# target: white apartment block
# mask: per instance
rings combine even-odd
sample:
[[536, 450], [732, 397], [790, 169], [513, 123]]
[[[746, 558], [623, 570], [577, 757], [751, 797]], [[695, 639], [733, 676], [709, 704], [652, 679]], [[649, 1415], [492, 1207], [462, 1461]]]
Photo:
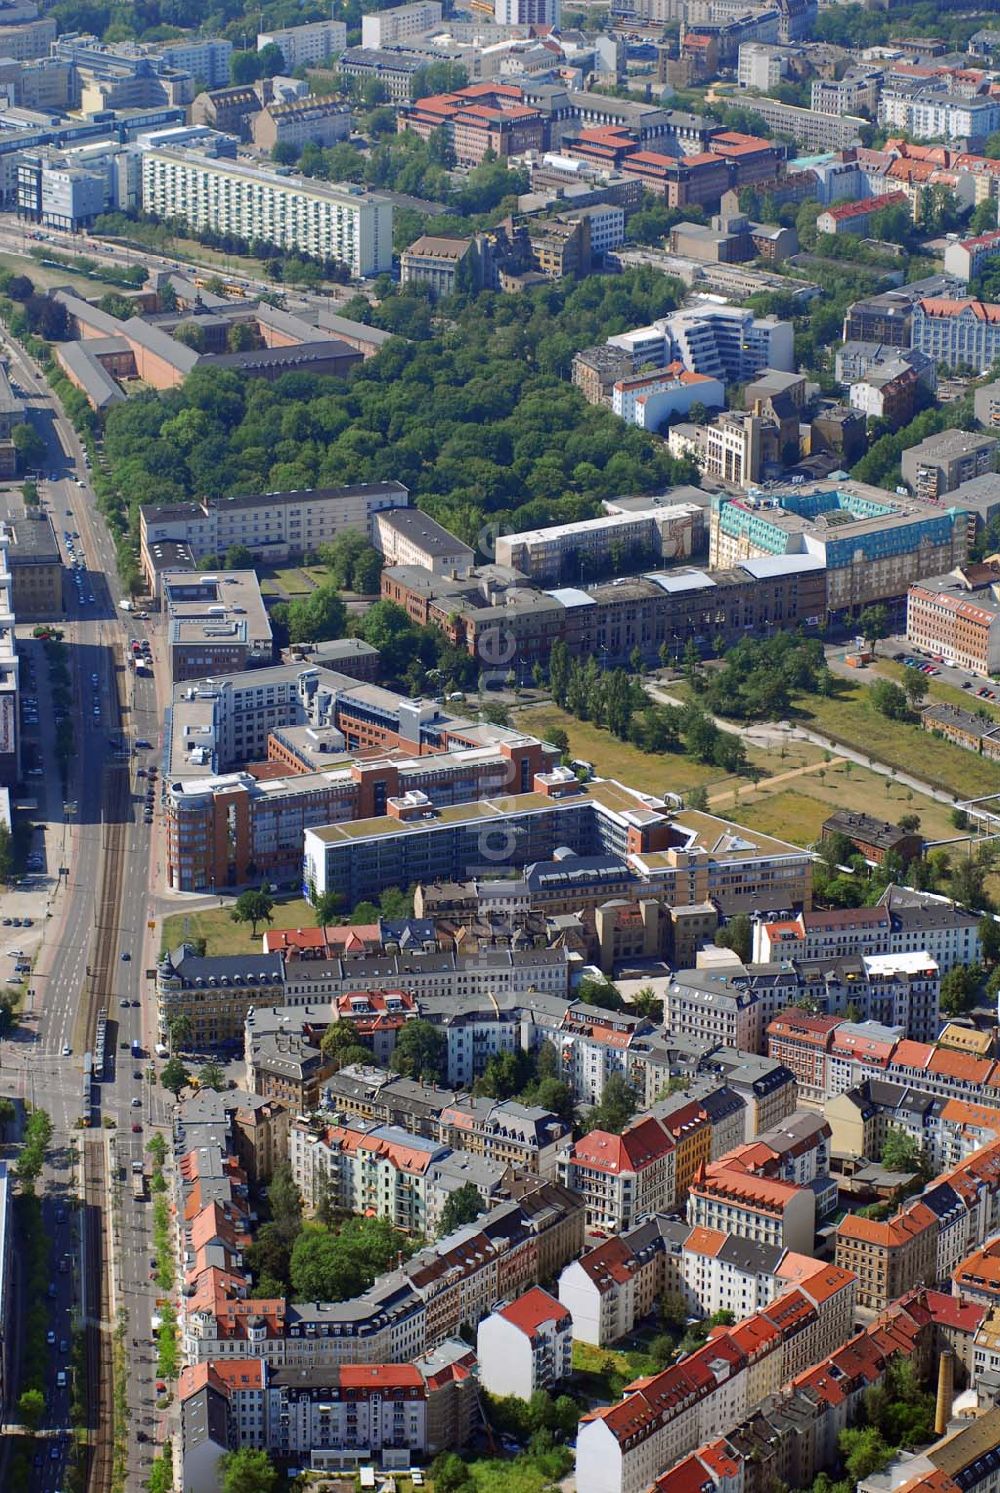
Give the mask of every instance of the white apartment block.
[[739, 50], [737, 80], [741, 88], [752, 89], [762, 93], [769, 93], [788, 75], [788, 55], [782, 48], [759, 42], [746, 42], [741, 44]]
[[156, 47], [156, 54], [170, 66], [190, 73], [195, 80], [210, 89], [228, 85], [230, 78], [230, 62], [233, 50], [233, 42], [221, 37], [178, 39], [164, 43]]
[[300, 26], [259, 33], [257, 37], [257, 50], [261, 51], [268, 45], [277, 45], [282, 52], [286, 72], [293, 72], [297, 67], [319, 64], [347, 47], [347, 27], [344, 21], [324, 20]]
[[535, 1286], [508, 1304], [491, 1313], [478, 1324], [476, 1350], [479, 1363], [479, 1380], [488, 1393], [499, 1396], [513, 1396], [527, 1402], [537, 1390], [551, 1391], [570, 1375], [572, 1364], [572, 1318], [565, 1305], [540, 1287]]
[[716, 378], [684, 370], [679, 372], [668, 368], [655, 373], [634, 375], [616, 382], [612, 392], [612, 411], [622, 419], [643, 429], [657, 431], [667, 417], [676, 414], [687, 415], [696, 403], [721, 410], [725, 403], [725, 386]]
[[678, 504], [660, 508], [612, 514], [568, 524], [499, 536], [496, 541], [496, 563], [517, 568], [535, 582], [557, 583], [564, 579], [578, 581], [596, 573], [619, 550], [627, 564], [629, 555], [645, 554], [650, 559], [684, 560], [690, 557], [695, 546], [695, 528], [701, 521], [701, 511], [694, 504]]
[[760, 1052], [763, 1029], [763, 1010], [759, 995], [744, 982], [734, 981], [723, 971], [694, 969], [677, 972], [667, 987], [664, 1012], [664, 1026], [674, 1036], [682, 1036], [751, 1053]]
[[324, 183], [294, 176], [282, 176], [244, 163], [177, 149], [152, 148], [143, 152], [143, 209], [162, 218], [179, 218], [195, 229], [233, 234], [247, 241], [261, 240], [323, 259], [331, 258], [348, 266], [355, 277], [364, 278], [392, 270], [392, 203], [356, 187]]
[[383, 483], [360, 483], [352, 486], [240, 495], [214, 500], [142, 505], [140, 512], [140, 555], [144, 571], [152, 584], [158, 567], [154, 564], [156, 546], [166, 543], [187, 545], [196, 561], [212, 555], [223, 557], [231, 546], [246, 546], [255, 558], [269, 563], [308, 553], [347, 530], [360, 532], [370, 540], [374, 537], [375, 515], [383, 510], [405, 508], [409, 502], [409, 491], [400, 483], [391, 480]]
[[635, 370], [648, 363], [660, 368], [679, 360], [686, 369], [728, 382], [746, 382], [765, 369], [794, 372], [793, 331], [791, 323], [772, 316], [756, 317], [750, 310], [740, 307], [707, 303], [686, 308], [647, 327], [610, 337], [607, 344], [630, 353]]
[[879, 123], [891, 127], [904, 129], [916, 139], [952, 141], [981, 141], [1000, 127], [1000, 100], [989, 98], [967, 99], [959, 96], [928, 91], [919, 93], [904, 89], [897, 90], [886, 88], [882, 94], [878, 111]]
[[840, 80], [818, 78], [814, 80], [811, 87], [811, 110], [816, 113], [841, 116], [846, 115], [855, 116], [864, 111], [874, 116], [878, 105], [879, 92], [883, 79], [882, 72], [857, 70], [849, 72]]
[[560, 0], [494, 0], [494, 21], [500, 26], [546, 25], [555, 28], [560, 26], [561, 5]]
[[361, 45], [366, 48], [379, 49], [400, 44], [441, 23], [443, 11], [440, 0], [414, 0], [414, 3], [400, 5], [384, 11], [362, 15], [362, 30]]

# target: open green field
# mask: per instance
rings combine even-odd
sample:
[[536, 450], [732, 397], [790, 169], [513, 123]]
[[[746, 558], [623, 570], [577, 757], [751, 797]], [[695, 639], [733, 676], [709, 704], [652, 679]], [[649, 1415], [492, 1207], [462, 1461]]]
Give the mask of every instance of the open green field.
[[315, 914], [310, 904], [302, 897], [275, 904], [270, 925], [259, 924], [256, 939], [252, 938], [250, 924], [233, 922], [230, 915], [232, 903], [227, 901], [223, 906], [189, 913], [178, 913], [164, 919], [161, 932], [161, 953], [175, 947], [186, 940], [205, 938], [207, 955], [239, 954], [260, 951], [263, 933], [268, 926], [279, 928], [315, 927]]
[[56, 286], [69, 286], [82, 296], [97, 297], [119, 288], [89, 278], [71, 270], [52, 266], [42, 266], [29, 256], [0, 252], [0, 266], [16, 274], [27, 275], [35, 285], [44, 291]]
[[813, 695], [798, 697], [792, 718], [834, 740], [849, 745], [866, 756], [898, 771], [906, 772], [960, 798], [970, 798], [997, 791], [997, 767], [974, 754], [925, 732], [916, 722], [893, 721], [880, 714], [870, 703], [867, 684], [836, 679], [836, 692], [828, 697]]
[[[620, 741], [603, 728], [578, 720], [552, 703], [515, 710], [515, 723], [526, 731], [544, 738], [547, 732], [560, 727], [567, 732], [572, 756], [592, 762], [598, 776], [614, 778], [639, 791], [662, 796], [666, 792], [682, 793], [697, 786], [706, 786], [710, 798], [746, 785], [747, 780], [723, 773], [716, 767], [701, 764], [679, 753], [655, 755], [644, 753], [628, 743]], [[792, 741], [788, 745], [786, 758], [780, 759], [777, 754], [751, 748], [748, 753], [750, 760], [768, 775], [821, 760], [822, 751], [808, 743]]]

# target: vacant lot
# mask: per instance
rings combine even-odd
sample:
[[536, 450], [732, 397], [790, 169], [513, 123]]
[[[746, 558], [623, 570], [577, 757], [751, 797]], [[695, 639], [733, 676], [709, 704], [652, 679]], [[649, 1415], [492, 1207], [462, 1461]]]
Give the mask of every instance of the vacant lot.
[[[566, 730], [572, 756], [593, 763], [598, 776], [615, 778], [628, 786], [653, 795], [662, 795], [667, 792], [683, 793], [697, 786], [705, 786], [711, 798], [746, 785], [748, 780], [723, 773], [715, 767], [698, 763], [679, 753], [647, 754], [613, 736], [606, 730], [588, 722], [582, 722], [551, 704], [516, 710], [516, 724], [526, 731], [542, 737], [555, 728]], [[808, 743], [790, 742], [785, 757], [751, 748], [748, 759], [767, 774], [785, 771], [819, 759], [822, 752]]]
[[191, 913], [179, 913], [163, 920], [160, 951], [176, 948], [181, 942], [205, 938], [207, 955], [239, 954], [260, 951], [263, 933], [268, 926], [279, 928], [315, 927], [315, 916], [311, 905], [301, 898], [275, 904], [270, 925], [258, 924], [256, 940], [251, 936], [251, 924], [234, 922], [231, 917], [232, 902], [226, 902], [224, 906]]
[[740, 791], [738, 804], [732, 808], [733, 817], [749, 826], [800, 845], [812, 845], [819, 837], [824, 820], [837, 808], [866, 812], [897, 821], [901, 815], [912, 813], [920, 817], [920, 831], [928, 841], [955, 839], [956, 835], [946, 806], [879, 774], [835, 758], [831, 762], [771, 788], [766, 780], [757, 786], [746, 786]]
[[997, 791], [997, 768], [977, 756], [925, 732], [916, 722], [888, 720], [871, 706], [868, 685], [836, 679], [836, 692], [828, 697], [810, 695], [797, 698], [792, 718], [834, 740], [849, 745], [870, 758], [898, 771], [906, 772], [960, 798], [969, 798]]

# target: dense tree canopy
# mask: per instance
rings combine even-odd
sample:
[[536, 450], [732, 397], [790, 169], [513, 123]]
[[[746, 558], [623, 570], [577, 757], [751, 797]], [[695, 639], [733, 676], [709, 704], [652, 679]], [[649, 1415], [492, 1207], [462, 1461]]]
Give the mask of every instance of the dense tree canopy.
[[489, 533], [593, 516], [601, 499], [620, 493], [648, 491], [693, 476], [688, 464], [677, 462], [645, 432], [623, 425], [608, 409], [588, 406], [565, 378], [577, 348], [668, 312], [678, 302], [675, 283], [650, 271], [545, 287], [522, 296], [485, 295], [467, 304], [455, 302], [456, 318], [448, 337], [424, 344], [392, 343], [344, 380], [289, 374], [273, 383], [243, 380], [228, 370], [196, 368], [179, 390], [143, 393], [115, 408], [108, 417], [105, 446], [114, 483], [134, 515], [139, 503], [396, 478], [409, 486], [422, 506], [461, 538], [490, 547]]

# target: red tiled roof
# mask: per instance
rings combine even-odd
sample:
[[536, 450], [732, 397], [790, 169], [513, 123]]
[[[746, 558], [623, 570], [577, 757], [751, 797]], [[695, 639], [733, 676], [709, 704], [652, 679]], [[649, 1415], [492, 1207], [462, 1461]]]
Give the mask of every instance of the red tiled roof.
[[498, 1311], [498, 1315], [530, 1337], [545, 1323], [569, 1325], [571, 1321], [570, 1313], [558, 1300], [539, 1286], [535, 1286]]
[[1000, 323], [1000, 305], [970, 298], [958, 299], [941, 297], [924, 299], [917, 303], [927, 317], [952, 317], [964, 314], [971, 314], [975, 319], [993, 324]]

